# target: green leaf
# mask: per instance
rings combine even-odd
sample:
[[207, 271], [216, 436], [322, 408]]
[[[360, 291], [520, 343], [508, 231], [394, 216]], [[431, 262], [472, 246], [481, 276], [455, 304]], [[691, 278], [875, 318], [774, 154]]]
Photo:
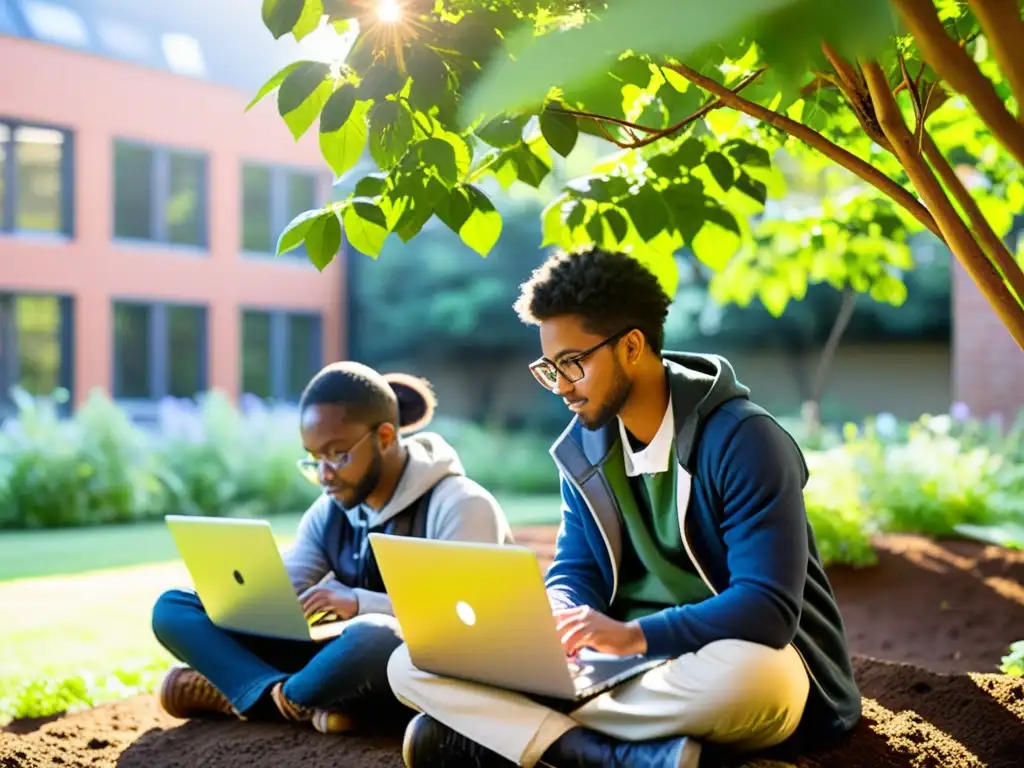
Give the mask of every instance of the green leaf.
[[350, 84], [343, 84], [328, 98], [321, 112], [320, 119], [320, 133], [332, 133], [341, 129], [349, 119], [356, 103], [356, 89]]
[[652, 188], [649, 184], [645, 184], [633, 195], [622, 200], [620, 205], [629, 216], [640, 237], [645, 241], [650, 240], [670, 226], [673, 218], [661, 195]]
[[771, 167], [771, 158], [769, 152], [764, 148], [740, 139], [733, 139], [723, 144], [723, 149], [741, 166], [764, 168]]
[[681, 59], [725, 37], [740, 34], [761, 18], [793, 4], [799, 0], [762, 0], [754, 4], [747, 0], [719, 0], [712, 4], [703, 0], [631, 0], [612, 5], [600, 18], [571, 29], [560, 29], [535, 37], [533, 25], [526, 25], [511, 35], [505, 47], [507, 51], [515, 51], [515, 58], [498, 56], [471, 90], [464, 105], [463, 118], [466, 125], [479, 115], [493, 115], [509, 109], [518, 109], [539, 104], [552, 85], [567, 88], [575, 87], [610, 69], [622, 51], [656, 54], [670, 53]]
[[672, 156], [682, 167], [692, 169], [700, 165], [704, 158], [706, 148], [703, 142], [696, 138], [691, 137], [685, 140], [678, 148]]
[[418, 148], [420, 159], [423, 164], [436, 172], [438, 178], [450, 188], [459, 181], [459, 170], [457, 164], [455, 148], [448, 142], [440, 138], [432, 138], [419, 143]]
[[256, 95], [247, 105], [244, 111], [247, 112], [267, 95], [280, 86], [287, 76], [293, 71], [305, 63], [299, 60], [288, 65], [280, 70], [275, 74], [264, 84]]
[[[700, 260], [716, 272], [722, 270], [736, 253], [741, 243], [740, 237], [729, 226], [722, 227], [723, 218], [720, 213], [726, 213], [722, 209], [712, 206], [708, 206], [702, 210], [702, 216], [718, 226], [703, 226], [700, 230], [692, 239], [691, 246], [694, 252]], [[719, 221], [714, 221], [711, 217], [716, 217]]]
[[732, 187], [734, 179], [735, 169], [733, 165], [726, 156], [716, 151], [708, 153], [705, 157], [705, 162], [715, 180], [724, 192], [728, 191]]
[[998, 237], [1003, 238], [1011, 231], [1013, 224], [1013, 213], [1008, 205], [1004, 201], [992, 196], [985, 196], [978, 200], [979, 209]]
[[345, 208], [342, 215], [344, 230], [348, 243], [354, 248], [364, 254], [376, 258], [379, 254], [388, 233], [386, 226], [386, 218], [380, 208], [371, 201], [355, 198]]
[[276, 248], [276, 256], [294, 249], [300, 245], [313, 224], [318, 218], [327, 214], [323, 209], [314, 209], [298, 214], [289, 222], [279, 236]]
[[355, 197], [360, 197], [373, 198], [384, 193], [387, 188], [388, 173], [372, 173], [363, 177], [355, 186], [354, 193]]
[[332, 211], [327, 214], [316, 219], [306, 233], [305, 238], [306, 250], [312, 263], [319, 271], [323, 271], [331, 262], [338, 253], [341, 243], [341, 224], [336, 214]]
[[414, 128], [411, 114], [405, 106], [395, 101], [377, 102], [369, 111], [369, 145], [371, 155], [381, 169], [388, 169], [394, 166], [405, 153], [414, 135]]
[[472, 185], [465, 185], [472, 211], [460, 229], [459, 234], [464, 243], [485, 258], [498, 240], [502, 230], [502, 217], [493, 204], [483, 191]]
[[355, 166], [362, 156], [367, 140], [367, 125], [366, 116], [369, 109], [369, 102], [356, 102], [349, 117], [339, 130], [320, 133], [319, 142], [322, 155], [337, 177], [341, 177]]
[[475, 132], [478, 137], [486, 143], [497, 148], [508, 148], [517, 145], [522, 139], [522, 132], [529, 119], [529, 115], [499, 115], [488, 122]]
[[608, 209], [603, 212], [602, 216], [607, 223], [612, 234], [616, 241], [620, 243], [625, 239], [628, 233], [628, 223], [626, 219], [620, 211], [616, 209]]
[[400, 92], [407, 81], [407, 76], [396, 69], [394, 63], [388, 59], [375, 62], [364, 75], [358, 87], [359, 98], [365, 100], [382, 101], [387, 97]]
[[305, 61], [285, 77], [278, 92], [278, 110], [296, 141], [306, 132], [320, 113], [332, 90], [332, 83], [329, 78], [330, 70], [329, 65], [319, 62]]
[[313, 32], [318, 28], [324, 12], [323, 4], [322, 0], [305, 0], [302, 14], [291, 30], [296, 41], [300, 41]]
[[447, 197], [435, 208], [435, 212], [439, 219], [455, 233], [459, 235], [463, 226], [468, 220], [473, 211], [473, 206], [466, 186], [460, 185], [452, 189]]
[[409, 103], [417, 110], [427, 113], [434, 107], [440, 104], [450, 96], [449, 72], [441, 56], [426, 46], [416, 46], [410, 53], [407, 60], [408, 74], [413, 78], [409, 94]]
[[275, 39], [279, 39], [292, 30], [302, 16], [306, 0], [263, 0], [262, 7], [262, 16], [263, 22]]
[[735, 188], [762, 205], [765, 204], [767, 197], [767, 186], [762, 182], [754, 179], [744, 172], [740, 172], [739, 176], [735, 179]]
[[702, 217], [705, 221], [709, 221], [730, 232], [738, 236], [741, 236], [741, 229], [734, 215], [724, 208], [712, 205], [706, 205], [702, 212]]
[[535, 188], [539, 188], [544, 179], [551, 172], [551, 166], [540, 157], [526, 144], [522, 143], [518, 148], [511, 150], [517, 166], [518, 178], [523, 182]]
[[541, 114], [539, 118], [540, 129], [545, 140], [552, 149], [563, 157], [567, 157], [572, 151], [578, 139], [579, 131], [576, 117], [559, 111], [550, 104]]
[[773, 317], [780, 317], [785, 310], [790, 297], [787, 284], [779, 278], [772, 277], [765, 280], [762, 284], [758, 294], [763, 304]]

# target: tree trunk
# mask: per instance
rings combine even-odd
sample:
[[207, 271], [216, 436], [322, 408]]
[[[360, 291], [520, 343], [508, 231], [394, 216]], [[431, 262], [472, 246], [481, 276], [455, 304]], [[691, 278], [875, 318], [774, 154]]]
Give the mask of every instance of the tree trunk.
[[885, 74], [876, 61], [863, 62], [863, 69], [879, 123], [916, 190], [933, 216], [947, 244], [994, 309], [1019, 346], [1024, 351], [1024, 311], [959, 215], [919, 150], [916, 141], [907, 126], [891, 91]]
[[812, 437], [816, 437], [821, 428], [821, 402], [824, 396], [830, 371], [842, 339], [852, 319], [858, 294], [848, 286], [843, 290], [840, 307], [818, 361], [811, 386], [809, 399], [804, 403], [804, 416]]

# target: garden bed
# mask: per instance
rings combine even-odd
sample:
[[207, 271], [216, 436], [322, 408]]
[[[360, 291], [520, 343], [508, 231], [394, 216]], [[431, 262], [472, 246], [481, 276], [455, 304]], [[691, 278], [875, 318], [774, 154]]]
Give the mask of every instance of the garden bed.
[[[794, 763], [802, 768], [879, 768], [890, 766], [953, 768], [987, 765], [996, 768], [1018, 766], [1024, 737], [1024, 679], [993, 674], [1010, 641], [1024, 638], [1024, 553], [968, 542], [934, 542], [915, 536], [889, 536], [878, 539], [879, 564], [861, 571], [839, 566], [830, 570], [855, 654], [855, 670], [865, 698], [865, 718], [847, 745], [827, 753], [803, 757]], [[116, 765], [120, 768], [190, 766], [256, 768], [260, 766], [344, 766], [348, 768], [401, 767], [397, 735], [368, 738], [325, 737], [301, 728], [237, 723], [180, 723], [159, 712], [152, 697], [144, 696], [44, 723], [13, 723], [10, 728], [23, 733], [0, 733], [0, 768], [60, 765], [69, 768]], [[551, 529], [517, 530], [517, 539], [550, 556]], [[779, 768], [790, 763], [761, 761], [759, 767]]]

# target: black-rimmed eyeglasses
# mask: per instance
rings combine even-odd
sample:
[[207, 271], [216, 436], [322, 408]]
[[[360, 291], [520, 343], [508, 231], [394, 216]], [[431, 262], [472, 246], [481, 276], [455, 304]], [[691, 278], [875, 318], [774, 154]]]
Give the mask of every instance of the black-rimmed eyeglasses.
[[559, 374], [571, 383], [575, 383], [585, 378], [585, 372], [582, 364], [584, 360], [604, 346], [614, 344], [633, 329], [629, 328], [610, 336], [584, 351], [564, 357], [557, 363], [547, 357], [542, 357], [530, 364], [529, 368], [535, 379], [544, 387], [549, 390], [555, 389]]

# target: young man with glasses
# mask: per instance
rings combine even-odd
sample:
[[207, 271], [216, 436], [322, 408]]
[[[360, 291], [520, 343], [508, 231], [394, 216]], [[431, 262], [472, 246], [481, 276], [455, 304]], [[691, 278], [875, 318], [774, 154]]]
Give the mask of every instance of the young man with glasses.
[[562, 521], [546, 584], [564, 649], [569, 657], [584, 648], [617, 656], [644, 655], [671, 660], [579, 705], [556, 711], [533, 697], [427, 674], [414, 667], [404, 646], [394, 652], [388, 675], [397, 697], [423, 712], [407, 727], [403, 756], [409, 768], [450, 765], [503, 766], [706, 768], [728, 750], [759, 750], [805, 735], [823, 738], [847, 733], [861, 716], [861, 700], [854, 680], [843, 624], [806, 516], [802, 491], [808, 472], [799, 447], [766, 411], [752, 403], [727, 360], [717, 356], [662, 352], [664, 325], [670, 302], [655, 276], [630, 256], [597, 250], [551, 257], [524, 286], [516, 308], [524, 321], [538, 326], [544, 356], [530, 366], [540, 384], [563, 399], [575, 418], [550, 451], [561, 473]]
[[220, 629], [211, 622], [194, 591], [172, 590], [161, 595], [154, 608], [152, 622], [156, 637], [183, 665], [170, 670], [159, 691], [161, 706], [174, 717], [185, 718], [218, 715], [247, 719], [307, 722], [322, 733], [348, 731], [363, 723], [378, 725], [408, 720], [411, 713], [391, 694], [386, 673], [388, 658], [401, 642], [398, 626], [367, 538], [372, 532], [499, 544], [512, 542], [507, 520], [493, 496], [466, 476], [455, 450], [436, 433], [403, 434], [421, 429], [432, 419], [435, 403], [430, 386], [423, 380], [401, 374], [385, 376], [352, 361], [329, 365], [310, 381], [299, 403], [301, 435], [309, 457], [299, 461], [299, 469], [325, 492], [302, 517], [294, 545], [283, 555], [286, 567], [306, 616], [352, 619], [340, 636], [324, 643], [300, 642], [248, 636]]

